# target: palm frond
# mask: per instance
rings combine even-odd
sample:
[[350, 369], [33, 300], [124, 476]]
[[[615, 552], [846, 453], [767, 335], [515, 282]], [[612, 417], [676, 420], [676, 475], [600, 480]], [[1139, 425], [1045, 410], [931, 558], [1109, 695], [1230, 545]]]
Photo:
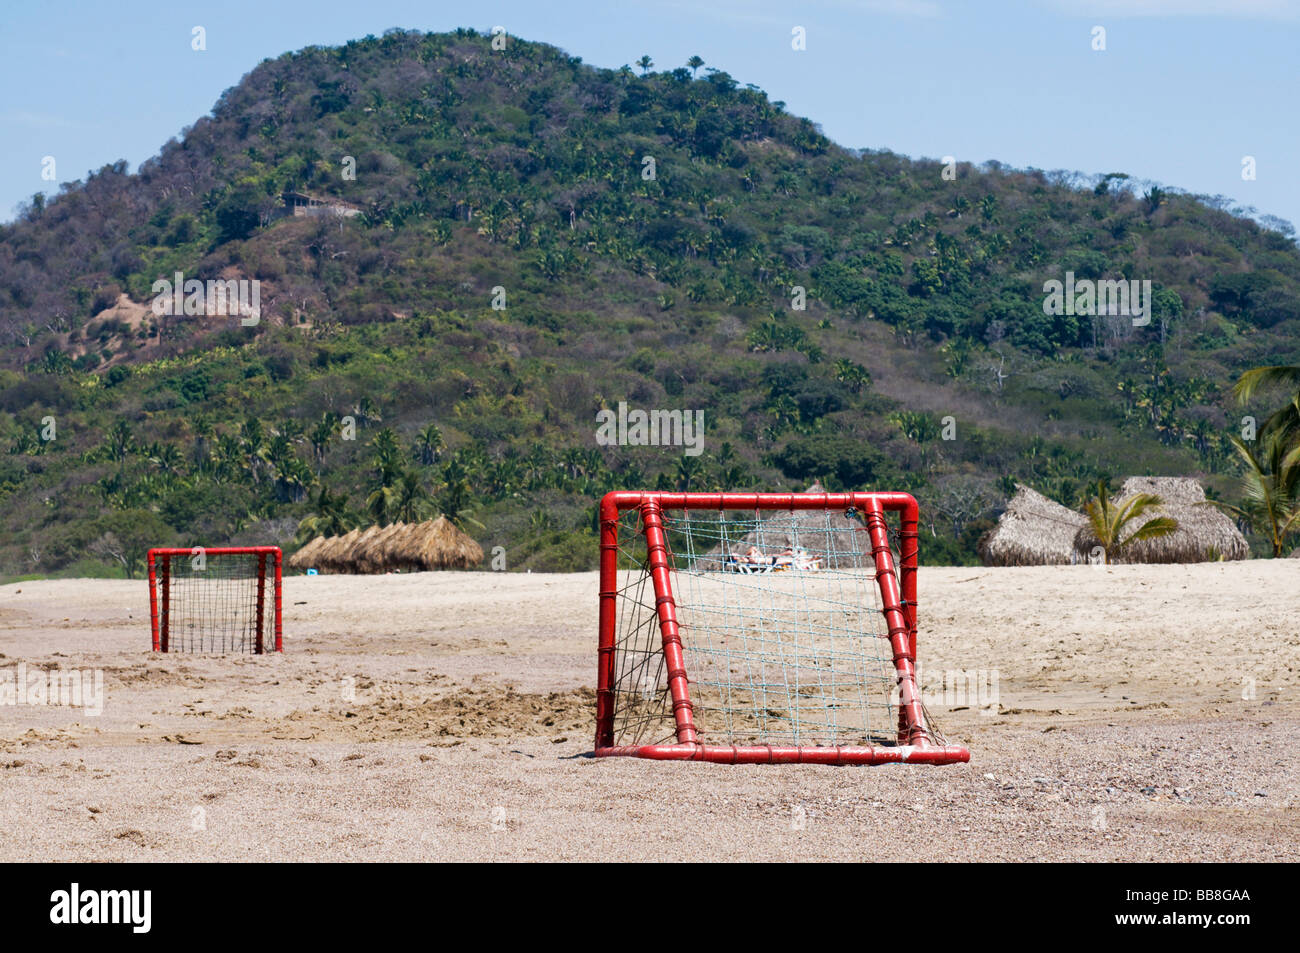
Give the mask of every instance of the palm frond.
[[1239, 402], [1244, 403], [1248, 401], [1259, 391], [1267, 388], [1282, 386], [1300, 389], [1300, 366], [1275, 365], [1253, 368], [1243, 373], [1234, 386], [1233, 393]]
[[1292, 471], [1296, 471], [1292, 475], [1300, 474], [1300, 444], [1298, 444], [1284, 455], [1281, 464], [1281, 473], [1288, 474]]
[[1250, 515], [1240, 507], [1223, 501], [1215, 500], [1207, 500], [1196, 504], [1198, 506], [1207, 506], [1214, 507], [1232, 516], [1243, 519], [1249, 519]]
[[1241, 438], [1234, 434], [1228, 437], [1230, 443], [1237, 453], [1247, 465], [1249, 469], [1262, 475], [1263, 469], [1252, 448], [1247, 445]]
[[1300, 531], [1300, 507], [1296, 507], [1289, 515], [1279, 526], [1279, 536], [1284, 538], [1291, 533], [1296, 531]]
[[1177, 530], [1179, 525], [1177, 521], [1170, 517], [1156, 517], [1146, 522], [1135, 532], [1125, 540], [1125, 545], [1138, 541], [1156, 538], [1167, 535]]
[[1156, 494], [1140, 493], [1127, 498], [1119, 508], [1116, 518], [1116, 525], [1121, 528], [1128, 523], [1140, 517], [1150, 510], [1161, 505], [1163, 501]]

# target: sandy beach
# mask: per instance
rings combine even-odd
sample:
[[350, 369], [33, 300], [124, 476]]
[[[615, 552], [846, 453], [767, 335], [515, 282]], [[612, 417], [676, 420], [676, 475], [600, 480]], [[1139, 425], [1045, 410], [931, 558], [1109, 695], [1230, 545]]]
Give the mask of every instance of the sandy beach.
[[67, 706], [0, 704], [0, 860], [1123, 860], [1300, 861], [1300, 769], [1288, 750], [1300, 732], [1300, 561], [1097, 567], [921, 568], [919, 649], [923, 668], [996, 674], [995, 705], [928, 703], [949, 738], [971, 747], [970, 764], [941, 767], [737, 767], [593, 758], [597, 575], [453, 573], [285, 578], [282, 657], [151, 655], [146, 583], [80, 580], [26, 582], [0, 587], [0, 670], [102, 672], [102, 713]]

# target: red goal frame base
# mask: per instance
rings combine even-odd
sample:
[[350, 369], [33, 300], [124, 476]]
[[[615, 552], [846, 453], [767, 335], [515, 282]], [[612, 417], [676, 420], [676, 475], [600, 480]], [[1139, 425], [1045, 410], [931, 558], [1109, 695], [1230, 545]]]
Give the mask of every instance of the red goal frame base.
[[[865, 765], [903, 763], [939, 765], [970, 762], [969, 748], [932, 741], [916, 679], [918, 530], [919, 510], [915, 497], [903, 492], [791, 493], [725, 493], [613, 491], [603, 496], [600, 506], [600, 593], [595, 757], [631, 757], [730, 764], [782, 764]], [[898, 746], [739, 746], [702, 744], [698, 739], [676, 610], [666, 534], [661, 515], [663, 510], [821, 510], [854, 508], [864, 514], [900, 689]], [[614, 745], [614, 701], [616, 676], [619, 525], [620, 513], [633, 509], [641, 510], [647, 554], [645, 567], [655, 584], [657, 614], [662, 637], [677, 737], [676, 744]], [[895, 569], [884, 513], [900, 513], [900, 565]]]
[[894, 763], [937, 764], [965, 763], [970, 761], [970, 751], [962, 746], [940, 746], [924, 744], [899, 746], [816, 746], [728, 746], [678, 743], [667, 745], [622, 746], [596, 748], [595, 757], [629, 756], [659, 760], [686, 760], [725, 764], [780, 764], [871, 765]]

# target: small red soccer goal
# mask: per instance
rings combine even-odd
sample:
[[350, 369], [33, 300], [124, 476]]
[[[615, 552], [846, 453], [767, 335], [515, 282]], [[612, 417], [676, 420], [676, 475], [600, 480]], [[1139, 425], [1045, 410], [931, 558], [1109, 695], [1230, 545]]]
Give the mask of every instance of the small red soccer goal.
[[161, 652], [212, 653], [260, 653], [282, 651], [281, 584], [282, 559], [279, 547], [259, 547], [189, 548], [155, 548], [147, 556], [153, 650]]
[[[870, 492], [793, 494], [613, 492], [602, 499], [596, 755], [738, 763], [874, 764], [896, 762], [941, 764], [969, 761], [968, 749], [947, 743], [925, 709], [916, 680], [918, 511], [916, 501], [906, 493]], [[892, 515], [898, 552], [890, 545]]]

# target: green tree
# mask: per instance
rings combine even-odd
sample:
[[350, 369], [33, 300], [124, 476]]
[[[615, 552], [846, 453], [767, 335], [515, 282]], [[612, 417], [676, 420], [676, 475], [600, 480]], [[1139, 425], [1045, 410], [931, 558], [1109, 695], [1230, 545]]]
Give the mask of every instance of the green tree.
[[940, 427], [939, 420], [932, 414], [922, 411], [900, 411], [890, 415], [889, 420], [895, 424], [903, 435], [915, 443], [922, 444], [932, 441], [940, 435]]
[[323, 413], [320, 420], [314, 425], [308, 436], [308, 440], [312, 448], [313, 454], [318, 464], [322, 463], [325, 453], [334, 434], [336, 421], [330, 413]]
[[469, 471], [459, 459], [451, 459], [442, 468], [443, 486], [439, 498], [440, 507], [444, 516], [453, 523], [460, 525], [466, 522], [482, 527], [471, 515], [475, 509]]
[[417, 471], [408, 469], [399, 478], [389, 503], [391, 515], [395, 521], [410, 523], [420, 522], [427, 518], [430, 512], [431, 504], [430, 496]]
[[886, 463], [884, 454], [866, 441], [840, 434], [820, 434], [814, 436], [795, 438], [773, 457], [773, 461], [787, 477], [803, 481], [831, 477], [841, 487], [852, 490], [868, 489], [879, 476]]
[[440, 429], [433, 423], [428, 423], [418, 434], [412, 448], [412, 454], [416, 461], [425, 466], [432, 466], [437, 462], [441, 453], [446, 447]]
[[869, 387], [871, 383], [871, 376], [865, 367], [847, 359], [840, 359], [835, 366], [836, 380], [846, 385], [852, 393], [857, 394], [865, 387]]
[[301, 521], [295, 538], [301, 543], [317, 536], [339, 536], [345, 534], [355, 527], [356, 522], [348, 509], [346, 496], [333, 494], [327, 487], [322, 485], [312, 505], [312, 513]]
[[382, 487], [393, 485], [402, 469], [400, 455], [400, 450], [396, 434], [392, 429], [386, 427], [379, 431], [371, 441], [373, 471], [377, 484]]
[[114, 462], [122, 463], [135, 448], [135, 442], [130, 424], [125, 419], [119, 419], [108, 431], [106, 448], [109, 456]]
[[296, 455], [291, 453], [276, 465], [276, 488], [284, 501], [295, 503], [302, 501], [316, 478], [310, 467]]
[[218, 204], [214, 213], [214, 219], [221, 233], [221, 241], [229, 241], [246, 239], [257, 229], [260, 220], [259, 205], [266, 199], [263, 191], [250, 182], [231, 188], [227, 195]]
[[700, 456], [688, 456], [683, 454], [678, 461], [676, 469], [676, 489], [680, 492], [688, 492], [695, 488], [695, 482], [703, 475], [703, 464]]
[[1289, 536], [1300, 531], [1300, 444], [1288, 448], [1284, 431], [1274, 429], [1259, 438], [1263, 453], [1258, 453], [1237, 435], [1230, 435], [1229, 440], [1244, 465], [1241, 481], [1242, 504], [1235, 505], [1220, 501], [1208, 501], [1208, 505], [1213, 505], [1248, 523], [1255, 530], [1267, 538], [1275, 558], [1284, 555]]
[[1233, 393], [1240, 403], [1245, 404], [1260, 392], [1279, 387], [1294, 391], [1289, 400], [1280, 408], [1268, 417], [1259, 429], [1260, 440], [1277, 433], [1285, 449], [1300, 441], [1300, 365], [1256, 367], [1243, 373], [1234, 386]]
[[177, 474], [181, 471], [182, 455], [178, 447], [172, 444], [159, 444], [151, 449], [150, 462], [155, 468], [161, 472], [169, 474]]
[[147, 551], [153, 547], [167, 545], [175, 541], [176, 531], [152, 511], [138, 508], [128, 508], [114, 511], [106, 514], [96, 521], [95, 528], [99, 535], [89, 548], [92, 553], [120, 564], [129, 580], [135, 578], [135, 573], [143, 567]]
[[366, 502], [366, 510], [374, 524], [385, 526], [392, 522], [391, 514], [395, 507], [397, 491], [395, 487], [387, 485], [377, 485], [367, 497]]

